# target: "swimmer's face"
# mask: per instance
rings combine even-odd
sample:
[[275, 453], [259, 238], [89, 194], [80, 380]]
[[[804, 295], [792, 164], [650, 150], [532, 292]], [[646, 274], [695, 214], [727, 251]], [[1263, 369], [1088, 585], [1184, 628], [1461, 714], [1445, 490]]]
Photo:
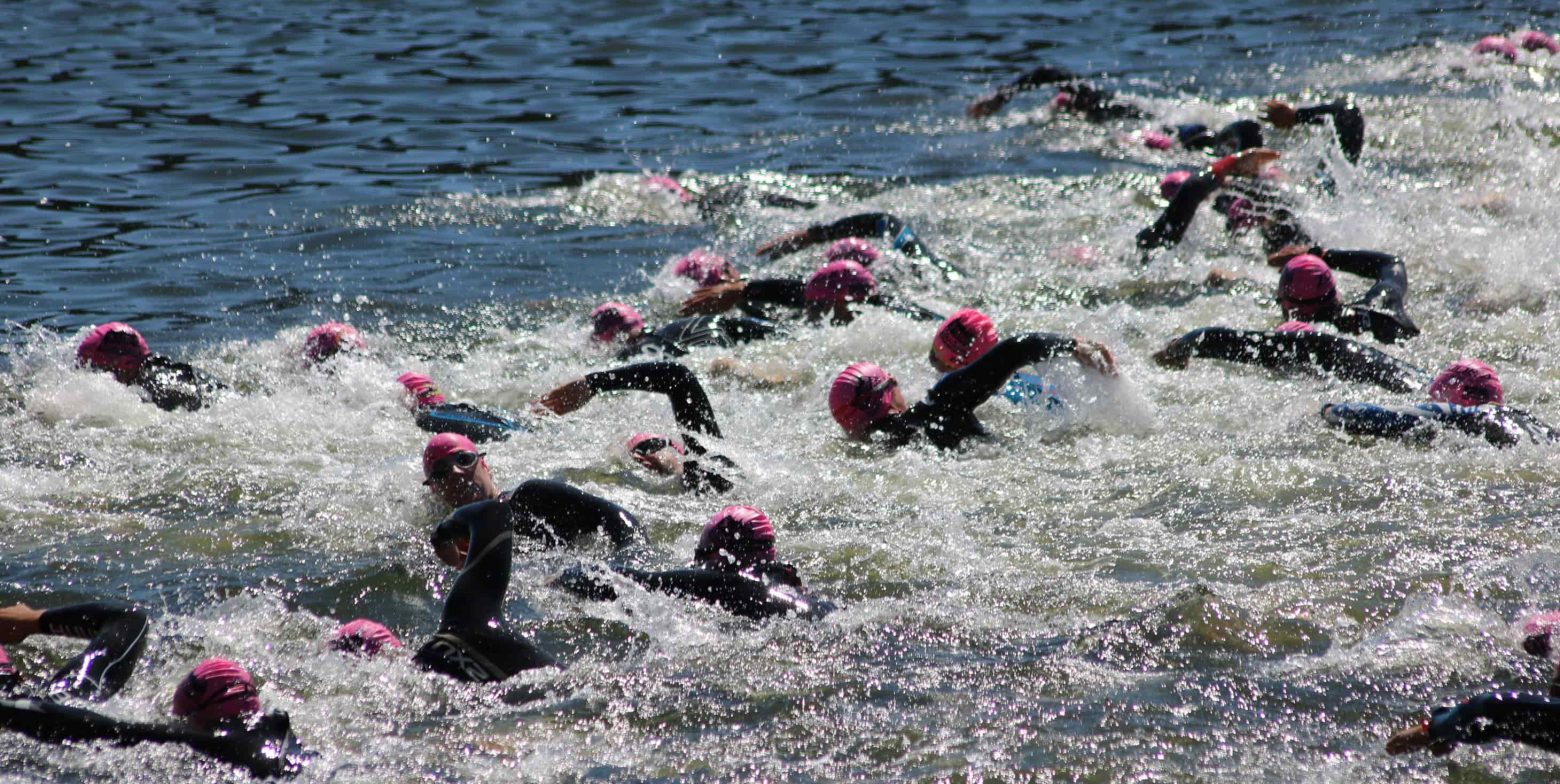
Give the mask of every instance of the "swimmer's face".
[[891, 402], [891, 411], [895, 414], [899, 414], [904, 412], [908, 409], [908, 405], [899, 384], [895, 383], [892, 390]]
[[935, 348], [928, 353], [928, 360], [933, 367], [939, 372], [944, 373], [949, 373], [958, 368], [943, 361], [938, 355]]
[[447, 456], [432, 466], [426, 484], [434, 494], [451, 507], [458, 507], [499, 496], [483, 454], [463, 451]]

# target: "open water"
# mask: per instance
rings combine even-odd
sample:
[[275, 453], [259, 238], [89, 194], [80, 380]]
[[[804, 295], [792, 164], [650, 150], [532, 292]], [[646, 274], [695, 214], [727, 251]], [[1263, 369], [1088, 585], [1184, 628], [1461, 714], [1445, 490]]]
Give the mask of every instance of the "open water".
[[[1320, 426], [1316, 411], [1328, 400], [1414, 400], [1341, 382], [1208, 363], [1166, 372], [1147, 355], [1194, 326], [1269, 327], [1278, 320], [1259, 246], [1200, 218], [1179, 249], [1140, 265], [1131, 237], [1158, 212], [1157, 177], [1193, 157], [1137, 146], [1141, 122], [1099, 126], [1054, 117], [1037, 94], [990, 121], [962, 117], [968, 99], [1044, 60], [1093, 76], [1173, 121], [1217, 124], [1254, 114], [1264, 99], [1355, 96], [1370, 123], [1362, 165], [1341, 164], [1325, 128], [1270, 133], [1308, 225], [1324, 246], [1386, 249], [1408, 261], [1419, 338], [1388, 350], [1428, 368], [1476, 355], [1499, 369], [1511, 404], [1560, 422], [1560, 364], [1552, 348], [1560, 255], [1560, 57], [1525, 54], [1516, 65], [1474, 58], [1468, 47], [1483, 34], [1560, 27], [1550, 4], [1397, 2], [719, 3], [248, 3], [41, 3], [7, 8], [0, 98], [0, 603], [126, 598], [154, 609], [156, 637], [129, 688], [104, 710], [144, 720], [164, 716], [173, 683], [201, 657], [238, 657], [320, 757], [303, 781], [1252, 781], [1546, 781], [1560, 773], [1553, 756], [1514, 747], [1462, 748], [1449, 760], [1387, 758], [1381, 742], [1424, 710], [1494, 686], [1544, 688], [1548, 670], [1515, 648], [1519, 618], [1560, 601], [1560, 466], [1546, 447], [1494, 448], [1454, 435], [1427, 446], [1352, 441]], [[982, 410], [1001, 440], [960, 454], [862, 449], [843, 440], [822, 403], [829, 378], [862, 358], [895, 371], [913, 399], [932, 382], [926, 326], [884, 314], [736, 353], [749, 368], [792, 376], [777, 388], [756, 389], [708, 370], [731, 351], [693, 354], [746, 479], [727, 500], [687, 497], [629, 467], [615, 445], [632, 431], [671, 427], [664, 402], [619, 396], [488, 450], [500, 483], [564, 478], [634, 509], [673, 563], [690, 553], [701, 522], [725, 501], [756, 504], [775, 519], [782, 555], [845, 609], [821, 622], [748, 623], [662, 596], [586, 605], [542, 587], [549, 575], [591, 553], [520, 553], [508, 612], [570, 668], [519, 679], [547, 696], [523, 704], [415, 671], [405, 656], [355, 663], [325, 652], [322, 639], [341, 619], [377, 617], [414, 646], [432, 632], [449, 575], [424, 545], [437, 509], [418, 482], [421, 443], [392, 379], [404, 369], [430, 372], [453, 397], [519, 409], [549, 387], [611, 361], [587, 345], [584, 313], [607, 296], [627, 298], [659, 321], [687, 291], [658, 271], [691, 247], [714, 246], [754, 270], [753, 245], [787, 229], [870, 209], [903, 215], [936, 251], [976, 273], [969, 282], [909, 291], [932, 307], [982, 306], [1006, 333], [1032, 329], [1084, 333], [1116, 347], [1124, 377], [1100, 383], [1066, 362], [1042, 368], [1070, 401], [1060, 416]], [[72, 368], [73, 348], [86, 326], [126, 319], [160, 351], [190, 360], [248, 392], [197, 413], [161, 413], [105, 377]], [[0, 778], [10, 781], [166, 781], [245, 778], [178, 748], [55, 747], [12, 736], [0, 741]], [[738, 181], [823, 202], [804, 212], [749, 206], [712, 221], [641, 182], [665, 171], [703, 188]], [[307, 327], [328, 319], [351, 320], [373, 347], [327, 374], [301, 369], [296, 353]], [[74, 652], [72, 641], [38, 639], [11, 651], [36, 676]], [[1213, 265], [1254, 279], [1218, 293], [1200, 285]], [[1319, 160], [1339, 181], [1335, 197], [1308, 186]], [[802, 271], [814, 262], [801, 253], [776, 268]]]

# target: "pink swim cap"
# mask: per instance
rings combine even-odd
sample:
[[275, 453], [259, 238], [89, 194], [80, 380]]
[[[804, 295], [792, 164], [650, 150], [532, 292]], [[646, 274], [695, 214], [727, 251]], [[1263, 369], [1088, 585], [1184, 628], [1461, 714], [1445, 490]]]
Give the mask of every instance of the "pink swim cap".
[[407, 372], [398, 377], [397, 381], [403, 385], [415, 398], [418, 407], [429, 407], [446, 403], [446, 398], [436, 386], [429, 376], [412, 372]]
[[829, 263], [818, 269], [807, 281], [804, 291], [805, 300], [809, 304], [825, 304], [863, 301], [877, 291], [875, 277], [864, 267], [856, 262], [843, 260]]
[[377, 655], [384, 648], [400, 648], [404, 645], [388, 628], [377, 622], [366, 619], [357, 619], [337, 627], [330, 647], [341, 652], [359, 654], [370, 657]]
[[774, 529], [770, 520], [762, 511], [750, 506], [728, 506], [712, 516], [704, 528], [694, 554], [695, 561], [704, 567], [724, 571], [740, 571], [765, 562], [772, 562], [777, 558]]
[[1192, 175], [1191, 171], [1177, 170], [1166, 174], [1162, 179], [1159, 185], [1159, 189], [1163, 198], [1167, 200], [1173, 200], [1184, 184]]
[[982, 356], [998, 342], [998, 333], [991, 319], [981, 312], [971, 308], [963, 308], [953, 314], [940, 325], [934, 336], [932, 352], [944, 365], [954, 369], [962, 368]]
[[1279, 325], [1275, 328], [1275, 332], [1286, 333], [1316, 332], [1314, 326], [1306, 322], [1295, 320], [1290, 320]]
[[434, 468], [441, 460], [460, 452], [478, 452], [474, 443], [466, 436], [454, 433], [439, 433], [428, 440], [422, 455], [422, 462], [425, 478], [431, 476]]
[[735, 280], [738, 275], [735, 267], [729, 259], [705, 249], [695, 249], [674, 262], [671, 270], [674, 275], [692, 280], [699, 286], [709, 286], [728, 280]]
[[1560, 612], [1552, 611], [1531, 615], [1524, 621], [1523, 630], [1524, 635], [1547, 634], [1552, 634], [1556, 628], [1560, 628]]
[[1476, 406], [1490, 403], [1503, 404], [1503, 389], [1496, 372], [1483, 362], [1473, 359], [1463, 359], [1452, 363], [1435, 376], [1429, 387], [1429, 398], [1433, 401], [1450, 403], [1462, 406]]
[[893, 413], [893, 393], [898, 381], [879, 366], [866, 362], [858, 362], [849, 366], [836, 377], [831, 386], [828, 401], [833, 417], [848, 434], [858, 438], [866, 435], [872, 425]]
[[304, 347], [304, 356], [311, 361], [317, 363], [329, 358], [344, 350], [361, 350], [367, 346], [356, 329], [347, 324], [336, 322], [328, 322], [313, 328], [306, 337]]
[[1336, 304], [1338, 299], [1335, 279], [1330, 268], [1321, 258], [1311, 254], [1300, 254], [1289, 260], [1282, 269], [1276, 296], [1287, 312], [1303, 319], [1311, 318], [1324, 307]]
[[1529, 51], [1535, 51], [1542, 49], [1552, 54], [1560, 53], [1560, 45], [1548, 34], [1538, 31], [1526, 31], [1520, 38], [1520, 44], [1523, 49]]
[[1473, 48], [1473, 54], [1497, 54], [1510, 61], [1517, 61], [1518, 53], [1516, 48], [1505, 36], [1491, 35], [1480, 39]]
[[172, 713], [201, 728], [208, 728], [223, 720], [244, 717], [259, 713], [261, 709], [257, 690], [249, 672], [235, 661], [219, 658], [210, 658], [197, 665], [178, 686], [173, 697]]
[[1256, 212], [1254, 203], [1244, 197], [1235, 197], [1226, 205], [1225, 213], [1231, 225], [1241, 229], [1248, 229], [1261, 224], [1263, 218]]
[[828, 247], [824, 254], [825, 262], [843, 261], [853, 261], [867, 268], [880, 257], [880, 253], [875, 246], [863, 239], [854, 237], [848, 237], [836, 241]]
[[693, 197], [673, 178], [663, 175], [656, 175], [644, 178], [643, 185], [652, 190], [663, 190], [671, 193], [681, 202], [685, 203], [691, 201]]
[[647, 454], [657, 452], [669, 447], [675, 450], [678, 454], [685, 455], [687, 450], [681, 443], [674, 439], [658, 434], [640, 432], [633, 435], [626, 441], [625, 446], [629, 452], [643, 452]]
[[1168, 150], [1172, 148], [1174, 141], [1170, 136], [1160, 131], [1154, 130], [1147, 130], [1142, 132], [1141, 139], [1145, 147], [1157, 150]]
[[1065, 91], [1060, 91], [1050, 100], [1050, 106], [1055, 109], [1067, 109], [1071, 108], [1074, 102], [1074, 98], [1073, 94]]
[[137, 330], [122, 322], [111, 322], [98, 326], [89, 332], [79, 345], [77, 351], [78, 361], [97, 369], [120, 372], [135, 372], [151, 354], [148, 344]]
[[644, 319], [635, 309], [628, 305], [618, 302], [607, 302], [595, 308], [590, 314], [593, 324], [593, 339], [603, 342], [611, 342], [621, 334], [627, 333], [644, 328]]

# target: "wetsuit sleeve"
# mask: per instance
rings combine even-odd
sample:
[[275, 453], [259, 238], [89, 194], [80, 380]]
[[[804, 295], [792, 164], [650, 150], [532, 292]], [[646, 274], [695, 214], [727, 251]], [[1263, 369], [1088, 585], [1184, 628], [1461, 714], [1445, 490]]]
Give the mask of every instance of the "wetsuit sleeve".
[[585, 379], [593, 392], [634, 390], [665, 394], [671, 402], [674, 418], [681, 428], [695, 432], [720, 437], [721, 433], [708, 397], [694, 373], [684, 366], [671, 362], [649, 362], [587, 374]]
[[1374, 284], [1361, 299], [1349, 304], [1353, 307], [1378, 313], [1390, 320], [1392, 324], [1376, 324], [1373, 318], [1360, 327], [1370, 330], [1377, 339], [1387, 342], [1394, 342], [1400, 334], [1408, 338], [1419, 334], [1419, 329], [1408, 316], [1405, 309], [1408, 285], [1406, 267], [1398, 257], [1381, 252], [1358, 250], [1327, 250], [1320, 254], [1326, 263], [1334, 269], [1374, 280]]
[[1399, 406], [1386, 406], [1363, 403], [1339, 403], [1324, 407], [1322, 414], [1324, 420], [1352, 435], [1395, 437], [1411, 436], [1423, 440], [1434, 438], [1436, 418], [1432, 413], [1417, 407]]
[[926, 400], [935, 407], [972, 411], [1002, 389], [1012, 375], [1025, 365], [1071, 354], [1076, 347], [1076, 340], [1069, 336], [1047, 333], [1028, 333], [1004, 339], [973, 363], [946, 376], [931, 389]]
[[550, 480], [533, 479], [523, 483], [510, 494], [508, 501], [515, 529], [522, 534], [554, 544], [579, 538], [599, 530], [605, 532], [615, 548], [620, 549], [647, 541], [642, 524], [629, 511], [614, 503], [564, 483]]
[[504, 600], [508, 588], [513, 556], [513, 536], [509, 511], [502, 502], [484, 501], [462, 507], [445, 520], [453, 527], [463, 528], [469, 543], [467, 559], [446, 599], [440, 622], [440, 631], [451, 631], [484, 628], [501, 620]]
[[781, 325], [766, 319], [744, 316], [727, 316], [718, 318], [718, 326], [730, 341], [740, 343], [766, 339], [773, 336], [786, 334], [786, 330]]
[[1006, 102], [1019, 94], [1049, 85], [1061, 83], [1080, 83], [1077, 75], [1063, 68], [1042, 64], [998, 88], [995, 92]]
[[805, 308], [805, 281], [797, 279], [784, 279], [771, 278], [752, 280], [746, 283], [743, 290], [743, 304], [774, 304], [798, 309]]
[[1190, 356], [1251, 364], [1277, 370], [1311, 367], [1331, 374], [1337, 378], [1374, 384], [1390, 391], [1408, 393], [1424, 387], [1429, 378], [1422, 370], [1365, 345], [1333, 335], [1301, 332], [1291, 333], [1241, 330], [1219, 327], [1209, 327], [1190, 332], [1175, 341]]
[[734, 488], [733, 482], [716, 471], [714, 467], [720, 465], [723, 460], [728, 466], [731, 462], [719, 456], [712, 456], [701, 461], [689, 460], [684, 462], [681, 477], [681, 482], [685, 490], [698, 494], [713, 492], [722, 494]]
[[242, 767], [258, 777], [292, 776], [298, 773], [315, 756], [304, 749], [290, 730], [290, 721], [285, 713], [273, 713], [261, 718], [254, 727], [231, 727], [209, 732], [181, 724], [158, 724], [119, 720], [93, 711], [44, 700], [0, 700], [0, 728], [21, 733], [46, 742], [108, 741], [121, 745], [145, 743], [177, 743], [224, 762]]
[[649, 590], [688, 598], [713, 604], [735, 615], [753, 619], [761, 619], [789, 614], [806, 615], [810, 613], [810, 604], [802, 594], [775, 590], [761, 581], [739, 574], [694, 568], [652, 572], [617, 566], [615, 571]]
[[1175, 196], [1153, 225], [1141, 231], [1137, 236], [1138, 247], [1145, 250], [1178, 244], [1194, 218], [1197, 210], [1219, 186], [1218, 178], [1210, 171], [1203, 171], [1185, 181]]
[[463, 403], [445, 403], [431, 406], [419, 407], [415, 413], [415, 422], [420, 429], [433, 433], [451, 432], [461, 434], [478, 443], [508, 439], [513, 432], [528, 429], [520, 421], [504, 412], [493, 409], [485, 409]]
[[1499, 740], [1510, 740], [1554, 752], [1560, 752], [1560, 701], [1536, 693], [1492, 692], [1473, 698], [1454, 707], [1435, 709], [1429, 724], [1429, 735], [1437, 741], [1459, 743], [1483, 744]]
[[866, 303], [886, 310], [904, 315], [914, 320], [928, 322], [941, 322], [946, 317], [922, 306], [896, 296], [883, 294], [875, 294], [865, 300]]
[[46, 692], [52, 695], [63, 694], [87, 700], [104, 700], [119, 692], [130, 677], [145, 647], [150, 622], [144, 612], [126, 603], [105, 601], [77, 604], [45, 611], [40, 618], [40, 628], [43, 634], [90, 639], [83, 651], [71, 659], [50, 679]]
[[1364, 144], [1365, 122], [1362, 113], [1352, 102], [1346, 99], [1340, 99], [1330, 103], [1298, 108], [1296, 114], [1298, 121], [1307, 124], [1318, 124], [1326, 117], [1331, 117], [1338, 142], [1346, 158], [1350, 163], [1357, 164]]
[[206, 405], [210, 397], [229, 388], [225, 384], [186, 363], [175, 361], [160, 355], [152, 355], [143, 363], [135, 382], [145, 393], [148, 399], [163, 410], [172, 411], [180, 409], [194, 411]]

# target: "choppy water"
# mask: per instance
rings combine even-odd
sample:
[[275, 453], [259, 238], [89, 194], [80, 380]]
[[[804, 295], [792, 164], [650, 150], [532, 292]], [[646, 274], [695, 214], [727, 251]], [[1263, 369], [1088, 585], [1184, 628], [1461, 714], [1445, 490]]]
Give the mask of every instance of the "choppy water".
[[[1157, 174], [1187, 158], [1131, 145], [1130, 130], [1052, 119], [1037, 97], [983, 123], [961, 118], [963, 102], [1041, 58], [1098, 73], [1175, 121], [1221, 122], [1253, 114], [1264, 97], [1355, 93], [1371, 124], [1362, 167], [1338, 166], [1338, 197], [1310, 193], [1303, 173], [1333, 152], [1324, 132], [1274, 133], [1309, 226], [1325, 246], [1387, 249], [1408, 260], [1419, 339], [1390, 351], [1429, 368], [1472, 354], [1499, 368], [1512, 404], [1560, 421], [1560, 365], [1554, 358], [1560, 57], [1528, 56], [1517, 66], [1474, 60], [1466, 48], [1484, 32], [1558, 26], [1560, 14], [1508, 4], [1396, 3], [1381, 11], [1345, 3], [1001, 6], [528, 4], [274, 6], [216, 3], [35, 6], [10, 10], [0, 147], [0, 315], [7, 323], [0, 377], [0, 602], [128, 597], [160, 614], [146, 661], [111, 713], [160, 717], [174, 681], [200, 657], [222, 654], [247, 662], [321, 759], [304, 780], [1330, 780], [1545, 780], [1560, 771], [1550, 755], [1513, 748], [1462, 749], [1451, 761], [1387, 759], [1380, 743], [1421, 709], [1493, 685], [1541, 685], [1547, 673], [1514, 647], [1516, 618], [1556, 603], [1560, 469], [1546, 448], [1499, 450], [1453, 436], [1432, 447], [1354, 443], [1320, 427], [1314, 412], [1327, 400], [1410, 400], [1346, 384], [1205, 363], [1172, 373], [1147, 360], [1168, 337], [1208, 323], [1260, 328], [1276, 321], [1258, 248], [1201, 219], [1179, 250], [1140, 267], [1131, 237], [1154, 216]], [[324, 653], [322, 639], [339, 619], [378, 617], [414, 645], [431, 632], [448, 577], [422, 544], [437, 510], [417, 482], [420, 444], [392, 378], [404, 368], [430, 372], [454, 397], [516, 408], [555, 384], [610, 361], [586, 346], [582, 313], [611, 292], [664, 319], [684, 290], [656, 274], [669, 258], [700, 244], [740, 254], [780, 230], [868, 209], [894, 211], [975, 279], [918, 295], [930, 306], [983, 306], [1005, 330], [1078, 331], [1116, 346], [1125, 377], [1104, 385], [1065, 362], [1048, 369], [1075, 402], [1061, 418], [983, 410], [1003, 440], [960, 455], [859, 449], [840, 438], [822, 403], [827, 380], [849, 361], [873, 359], [896, 373], [913, 396], [931, 383], [926, 327], [886, 315], [739, 352], [742, 362], [798, 376], [780, 389], [752, 389], [707, 371], [720, 352], [692, 355], [748, 480], [729, 499], [765, 508], [808, 582], [848, 608], [820, 623], [751, 624], [659, 596], [581, 605], [540, 585], [579, 554], [522, 554], [508, 608], [569, 671], [521, 678], [550, 696], [523, 706], [415, 671], [403, 657], [358, 664]], [[663, 403], [616, 397], [488, 451], [502, 484], [537, 476], [567, 479], [633, 508], [671, 559], [686, 556], [715, 501], [682, 496], [630, 469], [613, 446], [632, 431], [671, 425]], [[193, 414], [165, 414], [69, 362], [82, 327], [115, 318], [136, 322], [156, 348], [187, 358], [251, 393]], [[5, 738], [0, 774], [11, 780], [160, 780], [241, 777], [175, 749], [67, 748]], [[640, 185], [641, 173], [671, 170], [700, 185], [744, 180], [826, 202], [808, 214], [754, 207], [714, 222]], [[300, 369], [295, 353], [307, 326], [327, 318], [350, 318], [374, 347], [326, 375]], [[72, 652], [68, 640], [14, 647], [24, 671], [38, 673]], [[1216, 264], [1256, 278], [1227, 293], [1203, 292], [1199, 281]]]

